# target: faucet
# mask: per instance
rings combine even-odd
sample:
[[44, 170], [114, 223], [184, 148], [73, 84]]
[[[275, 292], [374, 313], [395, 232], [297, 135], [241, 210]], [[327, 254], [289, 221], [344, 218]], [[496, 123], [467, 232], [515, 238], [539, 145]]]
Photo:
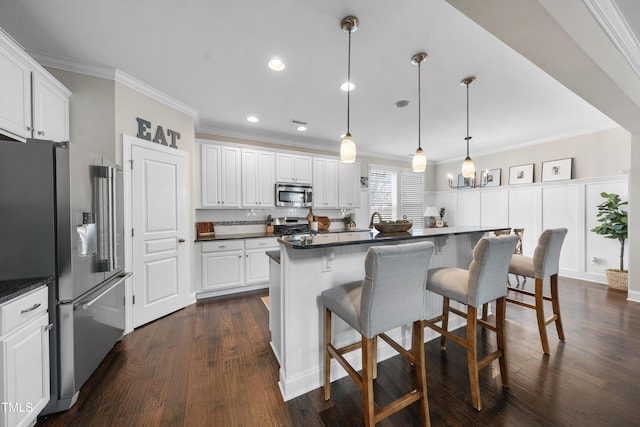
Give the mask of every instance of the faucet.
[[379, 222], [382, 222], [382, 217], [380, 213], [378, 212], [374, 212], [371, 217], [370, 224], [369, 222], [369, 227], [371, 230], [374, 226], [374, 225], [373, 221], [375, 216], [377, 216], [379, 220]]

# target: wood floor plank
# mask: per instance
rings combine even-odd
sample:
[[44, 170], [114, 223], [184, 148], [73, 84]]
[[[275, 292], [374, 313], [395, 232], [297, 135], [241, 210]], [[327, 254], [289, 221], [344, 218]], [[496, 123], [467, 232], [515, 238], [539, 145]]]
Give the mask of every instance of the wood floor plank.
[[[70, 411], [39, 418], [37, 426], [263, 426], [359, 426], [363, 424], [362, 393], [352, 380], [346, 377], [332, 383], [331, 400], [324, 401], [321, 388], [284, 403], [277, 384], [279, 367], [269, 345], [268, 312], [261, 300], [266, 291], [202, 301], [135, 330], [115, 346], [82, 389], [78, 403]], [[566, 341], [560, 343], [553, 325], [548, 327], [551, 355], [543, 355], [534, 312], [512, 304], [507, 305], [506, 336], [509, 354], [510, 389], [501, 388], [497, 361], [479, 373], [483, 410], [478, 413], [471, 405], [465, 350], [451, 342], [443, 351], [437, 339], [425, 344], [427, 377], [431, 422], [432, 426], [603, 426], [635, 426], [640, 418], [638, 373], [640, 369], [640, 304], [627, 301], [626, 294], [600, 285], [560, 277], [560, 297]], [[380, 363], [374, 387], [377, 405], [384, 405], [413, 387], [412, 367], [399, 356]], [[413, 404], [380, 423], [381, 427], [420, 425], [420, 410]], [[478, 328], [478, 351], [481, 356], [495, 350], [494, 333]]]

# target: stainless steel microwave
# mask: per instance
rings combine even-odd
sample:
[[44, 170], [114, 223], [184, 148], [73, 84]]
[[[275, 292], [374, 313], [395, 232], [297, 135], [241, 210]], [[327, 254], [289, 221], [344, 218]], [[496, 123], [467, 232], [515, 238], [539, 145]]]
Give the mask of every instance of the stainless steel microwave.
[[308, 184], [280, 183], [275, 183], [275, 194], [276, 206], [289, 207], [311, 207], [313, 202], [312, 186]]

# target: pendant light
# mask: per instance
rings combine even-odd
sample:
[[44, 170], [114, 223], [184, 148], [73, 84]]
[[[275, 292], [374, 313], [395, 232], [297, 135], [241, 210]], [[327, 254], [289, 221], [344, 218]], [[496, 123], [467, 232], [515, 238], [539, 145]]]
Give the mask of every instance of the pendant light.
[[424, 172], [426, 168], [427, 162], [426, 156], [421, 147], [421, 90], [420, 69], [421, 63], [425, 61], [427, 57], [427, 53], [421, 52], [414, 55], [411, 59], [411, 63], [418, 66], [418, 147], [412, 159], [412, 167], [414, 172]]
[[357, 30], [359, 25], [359, 21], [357, 17], [353, 16], [347, 16], [341, 20], [341, 26], [342, 30], [348, 32], [348, 64], [347, 97], [347, 131], [341, 142], [340, 153], [340, 158], [343, 163], [353, 163], [356, 158], [356, 145], [354, 140], [350, 133], [350, 123], [350, 73], [351, 49], [351, 34]]
[[460, 82], [461, 84], [466, 86], [467, 94], [467, 108], [466, 112], [467, 120], [466, 124], [467, 126], [467, 135], [465, 139], [466, 141], [467, 154], [462, 164], [461, 172], [464, 178], [475, 178], [475, 168], [474, 164], [469, 155], [469, 143], [471, 138], [469, 135], [469, 86], [475, 79], [475, 77], [467, 77]]

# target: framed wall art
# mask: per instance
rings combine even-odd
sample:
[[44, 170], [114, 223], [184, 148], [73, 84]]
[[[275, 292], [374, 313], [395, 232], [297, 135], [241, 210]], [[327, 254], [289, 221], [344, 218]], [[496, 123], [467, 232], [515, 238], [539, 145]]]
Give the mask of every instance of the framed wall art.
[[484, 186], [489, 187], [501, 186], [501, 168], [496, 169], [491, 169], [483, 172], [484, 178]]
[[474, 188], [475, 184], [475, 177], [465, 178], [462, 174], [458, 174], [458, 179], [457, 188], [459, 189], [470, 188]]
[[572, 158], [571, 158], [557, 160], [544, 162], [542, 164], [542, 180], [543, 182], [564, 180], [568, 180], [572, 179]]
[[529, 164], [514, 166], [510, 167], [509, 176], [509, 185], [522, 184], [533, 183], [534, 165], [533, 163]]

